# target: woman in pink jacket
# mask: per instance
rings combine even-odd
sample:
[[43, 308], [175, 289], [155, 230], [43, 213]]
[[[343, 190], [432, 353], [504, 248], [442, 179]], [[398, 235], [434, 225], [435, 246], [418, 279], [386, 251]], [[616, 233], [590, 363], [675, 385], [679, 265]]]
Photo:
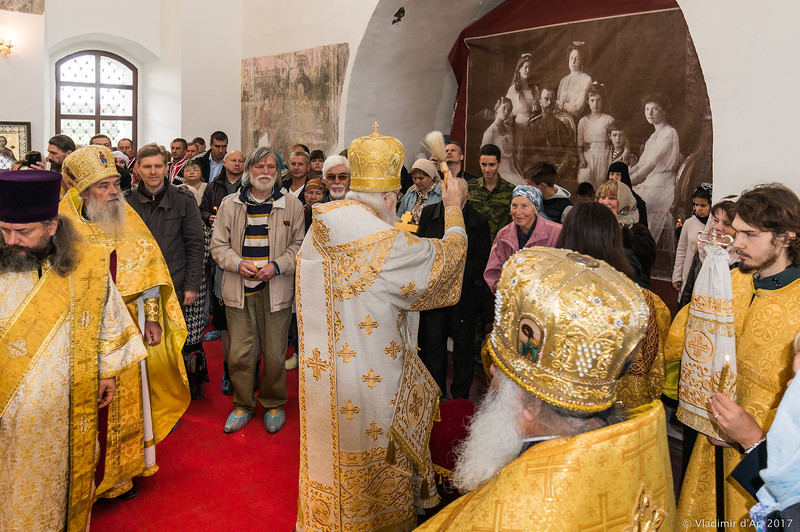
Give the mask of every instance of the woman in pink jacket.
[[492, 246], [487, 266], [484, 273], [484, 279], [494, 293], [503, 266], [508, 258], [521, 249], [535, 246], [554, 247], [561, 230], [561, 224], [552, 221], [539, 214], [542, 210], [542, 195], [539, 189], [529, 185], [519, 185], [512, 191], [512, 199], [510, 208], [512, 221], [498, 232]]

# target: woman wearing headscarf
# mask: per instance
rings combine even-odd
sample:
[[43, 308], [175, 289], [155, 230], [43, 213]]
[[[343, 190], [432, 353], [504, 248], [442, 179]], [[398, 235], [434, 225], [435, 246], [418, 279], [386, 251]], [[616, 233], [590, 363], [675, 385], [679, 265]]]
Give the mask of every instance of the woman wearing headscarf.
[[435, 163], [427, 159], [418, 159], [412, 166], [411, 174], [414, 184], [407, 190], [402, 199], [398, 208], [398, 216], [402, 216], [406, 212], [410, 211], [412, 214], [412, 224], [418, 224], [422, 210], [425, 206], [441, 202], [441, 186], [438, 180], [438, 173]]
[[620, 162], [614, 162], [609, 166], [608, 175], [608, 179], [612, 179], [624, 183], [631, 191], [636, 201], [636, 204], [639, 215], [639, 223], [647, 227], [647, 211], [645, 202], [633, 189], [630, 178], [627, 164]]
[[510, 207], [512, 222], [499, 230], [494, 240], [487, 265], [484, 274], [484, 279], [494, 293], [503, 266], [508, 258], [521, 249], [536, 246], [554, 247], [561, 230], [561, 224], [552, 221], [540, 214], [543, 206], [542, 194], [539, 189], [529, 185], [520, 185], [514, 188]]
[[637, 275], [637, 284], [644, 288], [650, 289], [650, 280], [651, 270], [656, 258], [656, 244], [647, 227], [639, 223], [639, 214], [636, 203], [630, 188], [620, 181], [610, 179], [598, 188], [595, 194], [596, 201], [608, 207], [616, 216], [622, 230], [623, 244], [629, 255], [633, 255], [641, 266], [641, 274]]

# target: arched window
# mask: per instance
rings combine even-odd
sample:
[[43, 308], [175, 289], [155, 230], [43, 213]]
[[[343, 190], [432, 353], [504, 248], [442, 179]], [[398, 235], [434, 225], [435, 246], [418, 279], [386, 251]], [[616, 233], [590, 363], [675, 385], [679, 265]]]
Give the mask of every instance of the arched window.
[[137, 107], [138, 71], [130, 62], [119, 56], [105, 51], [88, 50], [75, 53], [63, 58], [56, 63], [56, 132], [70, 136], [78, 144], [87, 145], [91, 137], [99, 133], [108, 134], [114, 146], [121, 138], [130, 138], [137, 146]]

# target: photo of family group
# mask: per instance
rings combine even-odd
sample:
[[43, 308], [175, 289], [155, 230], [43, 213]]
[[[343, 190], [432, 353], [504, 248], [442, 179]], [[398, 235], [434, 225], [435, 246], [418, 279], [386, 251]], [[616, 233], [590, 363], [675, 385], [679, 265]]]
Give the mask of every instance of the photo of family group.
[[608, 179], [609, 164], [620, 161], [627, 164], [633, 191], [646, 202], [650, 232], [657, 243], [665, 272], [672, 265], [676, 223], [691, 213], [690, 192], [701, 182], [711, 182], [711, 117], [705, 82], [685, 21], [679, 9], [614, 17], [482, 37], [468, 40], [470, 50], [467, 83], [465, 151], [468, 171], [481, 175], [475, 155], [487, 142], [498, 146], [502, 153], [500, 176], [514, 184], [524, 184], [525, 169], [542, 160], [553, 164], [558, 170], [557, 184], [574, 194], [580, 183], [589, 182], [595, 190]]

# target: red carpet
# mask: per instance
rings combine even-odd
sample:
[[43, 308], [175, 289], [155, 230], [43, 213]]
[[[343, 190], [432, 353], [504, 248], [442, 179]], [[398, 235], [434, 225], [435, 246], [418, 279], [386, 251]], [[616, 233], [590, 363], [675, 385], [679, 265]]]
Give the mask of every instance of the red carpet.
[[204, 344], [207, 356], [211, 382], [207, 384], [204, 398], [193, 401], [173, 432], [157, 446], [156, 454], [159, 470], [153, 477], [137, 478], [138, 496], [129, 501], [99, 499], [93, 507], [91, 531], [164, 531], [183, 530], [212, 531], [289, 531], [295, 528], [297, 508], [299, 460], [298, 373], [295, 369], [287, 373], [288, 403], [284, 406], [287, 417], [286, 425], [275, 435], [268, 434], [263, 425], [264, 410], [260, 407], [251, 421], [241, 431], [225, 435], [223, 428], [226, 418], [233, 409], [232, 398], [221, 394], [222, 353], [220, 340]]

